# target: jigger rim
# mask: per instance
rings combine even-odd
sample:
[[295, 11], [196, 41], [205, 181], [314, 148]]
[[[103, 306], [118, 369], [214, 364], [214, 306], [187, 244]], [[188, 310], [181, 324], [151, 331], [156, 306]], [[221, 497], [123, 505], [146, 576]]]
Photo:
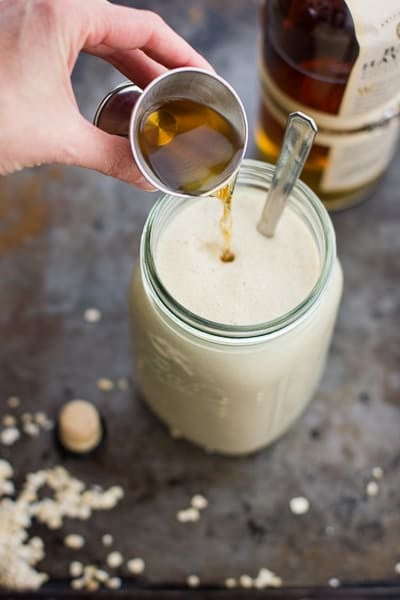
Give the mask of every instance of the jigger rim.
[[[136, 164], [143, 177], [153, 186], [164, 193], [180, 197], [202, 197], [211, 195], [232, 180], [239, 170], [242, 161], [246, 152], [248, 140], [248, 121], [243, 103], [234, 88], [222, 77], [216, 73], [202, 68], [192, 67], [180, 67], [169, 70], [155, 78], [146, 86], [134, 105], [130, 119], [129, 128], [129, 139], [132, 153]], [[171, 189], [160, 180], [152, 171], [141, 152], [137, 137], [138, 129], [138, 114], [142, 107], [147, 95], [164, 80], [183, 73], [189, 73], [203, 75], [212, 79], [220, 84], [232, 95], [238, 105], [242, 120], [240, 129], [237, 129], [243, 137], [243, 146], [241, 150], [240, 158], [237, 165], [222, 182], [212, 188], [201, 193], [192, 194]]]

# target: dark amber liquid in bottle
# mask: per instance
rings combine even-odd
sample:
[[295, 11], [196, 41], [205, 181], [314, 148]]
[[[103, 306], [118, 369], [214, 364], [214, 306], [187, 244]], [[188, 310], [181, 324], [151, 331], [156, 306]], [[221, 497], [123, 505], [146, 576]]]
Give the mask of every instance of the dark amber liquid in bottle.
[[[294, 100], [310, 109], [333, 115], [338, 113], [348, 78], [359, 51], [354, 29], [354, 23], [344, 0], [267, 0], [262, 15], [262, 25], [263, 31], [261, 68], [267, 71], [269, 77], [282, 92]], [[277, 119], [270, 109], [271, 103], [276, 103], [276, 99], [268, 97], [268, 91], [263, 87], [259, 119], [256, 131], [256, 142], [264, 158], [270, 162], [275, 162], [279, 152], [283, 137], [284, 126], [282, 122], [288, 115], [282, 110], [282, 119]], [[352, 196], [358, 190], [324, 193], [319, 189], [321, 177], [327, 164], [329, 147], [316, 144], [312, 149], [301, 178], [312, 187], [325, 202], [328, 208], [335, 208], [347, 203], [347, 198]], [[276, 110], [281, 110], [278, 104]]]
[[239, 136], [233, 125], [222, 115], [209, 107], [188, 99], [175, 99], [164, 103], [144, 119], [140, 131], [139, 140], [142, 153], [152, 170], [168, 189], [192, 195], [202, 195], [210, 189], [218, 188], [214, 194], [223, 202], [223, 215], [220, 221], [220, 227], [223, 238], [223, 247], [220, 259], [227, 263], [235, 259], [231, 247], [232, 227], [231, 212], [233, 185], [225, 183], [228, 176], [239, 165], [243, 146]]

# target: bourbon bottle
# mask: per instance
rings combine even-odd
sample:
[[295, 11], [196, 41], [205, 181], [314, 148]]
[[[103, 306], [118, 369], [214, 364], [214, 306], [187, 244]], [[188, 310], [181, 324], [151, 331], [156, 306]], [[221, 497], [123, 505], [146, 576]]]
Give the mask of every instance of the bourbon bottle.
[[332, 210], [346, 207], [360, 200], [373, 185], [389, 164], [397, 144], [399, 128], [400, 82], [400, 1], [350, 0], [265, 0], [262, 11], [262, 30], [260, 72], [261, 102], [256, 134], [256, 143], [263, 157], [270, 162], [275, 162], [278, 155], [288, 114], [299, 109], [314, 118], [319, 128], [315, 144], [310, 154], [301, 178], [313, 188], [328, 208]]

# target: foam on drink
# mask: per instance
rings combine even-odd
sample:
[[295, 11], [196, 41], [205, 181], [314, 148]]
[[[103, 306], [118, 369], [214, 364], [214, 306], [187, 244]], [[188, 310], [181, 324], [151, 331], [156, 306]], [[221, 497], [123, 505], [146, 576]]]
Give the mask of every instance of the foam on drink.
[[156, 268], [162, 283], [173, 297], [188, 310], [208, 320], [233, 325], [251, 325], [272, 320], [288, 312], [304, 300], [313, 288], [320, 272], [320, 261], [316, 245], [309, 230], [299, 216], [289, 207], [284, 211], [274, 238], [268, 238], [257, 232], [257, 225], [265, 198], [257, 189], [239, 186], [234, 193], [232, 207], [233, 230], [232, 249], [235, 259], [231, 262], [221, 262], [221, 244], [218, 223], [220, 216], [220, 204], [212, 198], [202, 198], [188, 201], [166, 226], [159, 237], [156, 253]]

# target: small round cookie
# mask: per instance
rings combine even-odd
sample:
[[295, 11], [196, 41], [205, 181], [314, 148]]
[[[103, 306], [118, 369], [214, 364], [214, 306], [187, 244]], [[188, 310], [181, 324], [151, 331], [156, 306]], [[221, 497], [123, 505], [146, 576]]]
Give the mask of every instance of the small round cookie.
[[59, 414], [58, 421], [58, 434], [59, 440], [63, 447], [68, 450], [75, 453], [86, 453], [95, 449], [101, 441], [103, 436], [103, 428], [100, 415], [96, 407], [91, 403], [85, 400], [76, 399], [66, 403], [62, 408]]

